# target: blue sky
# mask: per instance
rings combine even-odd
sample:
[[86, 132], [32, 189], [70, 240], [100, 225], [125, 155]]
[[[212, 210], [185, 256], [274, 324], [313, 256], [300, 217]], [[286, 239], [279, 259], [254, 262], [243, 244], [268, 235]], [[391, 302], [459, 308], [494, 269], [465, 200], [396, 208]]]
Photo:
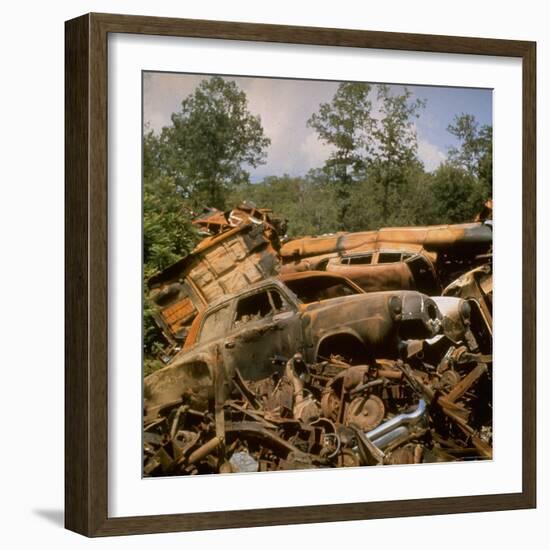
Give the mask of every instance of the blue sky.
[[[318, 140], [316, 132], [306, 126], [306, 121], [322, 102], [330, 102], [340, 82], [242, 77], [225, 77], [236, 82], [247, 95], [250, 112], [261, 117], [265, 133], [271, 140], [266, 163], [255, 169], [249, 168], [252, 181], [260, 181], [264, 176], [288, 174], [292, 176], [304, 175], [310, 168], [321, 167], [331, 150]], [[463, 113], [473, 114], [480, 124], [492, 124], [492, 91], [487, 89], [457, 88], [407, 85], [414, 97], [428, 100], [426, 106], [415, 121], [418, 144], [418, 156], [430, 172], [445, 160], [448, 147], [456, 144], [456, 140], [447, 130], [455, 115]], [[170, 115], [179, 109], [182, 100], [194, 91], [199, 82], [209, 76], [172, 73], [144, 73], [143, 88], [143, 109], [144, 123], [157, 132], [170, 123]], [[395, 85], [396, 91], [402, 90], [402, 85]]]

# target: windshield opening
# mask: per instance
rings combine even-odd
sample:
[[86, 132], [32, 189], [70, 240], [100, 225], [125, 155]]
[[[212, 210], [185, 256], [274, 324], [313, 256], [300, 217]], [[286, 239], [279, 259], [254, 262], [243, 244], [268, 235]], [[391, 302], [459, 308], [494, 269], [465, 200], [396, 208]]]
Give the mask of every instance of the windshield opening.
[[352, 295], [360, 293], [358, 289], [344, 279], [334, 277], [313, 277], [288, 281], [284, 282], [296, 295], [301, 302], [308, 304], [313, 302]]

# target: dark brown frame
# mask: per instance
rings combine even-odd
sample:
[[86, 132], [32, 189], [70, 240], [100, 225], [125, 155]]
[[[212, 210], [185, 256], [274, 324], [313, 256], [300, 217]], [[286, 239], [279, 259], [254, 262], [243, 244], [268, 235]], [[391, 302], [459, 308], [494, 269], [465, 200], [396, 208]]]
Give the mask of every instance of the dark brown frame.
[[[66, 326], [65, 383], [65, 524], [67, 528], [87, 536], [99, 536], [305, 523], [532, 508], [536, 507], [536, 198], [536, 46], [535, 42], [319, 28], [102, 14], [88, 14], [66, 22], [65, 31], [66, 122], [65, 145]], [[107, 509], [108, 420], [107, 415], [107, 288], [108, 261], [107, 256], [107, 33], [124, 33], [352, 47], [514, 57], [522, 59], [523, 77], [523, 315], [522, 414], [523, 438], [522, 489], [520, 493], [295, 507], [133, 517], [108, 518]]]

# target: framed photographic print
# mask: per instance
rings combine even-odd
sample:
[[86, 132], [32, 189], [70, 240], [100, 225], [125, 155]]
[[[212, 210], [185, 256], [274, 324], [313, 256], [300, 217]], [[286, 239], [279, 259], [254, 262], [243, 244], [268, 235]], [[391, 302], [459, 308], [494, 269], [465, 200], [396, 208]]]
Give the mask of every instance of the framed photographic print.
[[66, 527], [88, 536], [99, 536], [529, 508], [536, 506], [535, 253], [535, 46], [532, 42], [100, 14], [87, 14], [66, 24]]

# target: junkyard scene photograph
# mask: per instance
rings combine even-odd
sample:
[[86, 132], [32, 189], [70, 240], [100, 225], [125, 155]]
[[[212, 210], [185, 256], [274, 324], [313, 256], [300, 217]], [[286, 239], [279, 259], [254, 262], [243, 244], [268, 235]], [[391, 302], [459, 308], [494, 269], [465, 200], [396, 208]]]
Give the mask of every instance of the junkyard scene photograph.
[[492, 90], [486, 89], [151, 72], [143, 72], [143, 360], [143, 408], [143, 477], [246, 473], [325, 468], [413, 465], [493, 459], [492, 269], [493, 235]]

